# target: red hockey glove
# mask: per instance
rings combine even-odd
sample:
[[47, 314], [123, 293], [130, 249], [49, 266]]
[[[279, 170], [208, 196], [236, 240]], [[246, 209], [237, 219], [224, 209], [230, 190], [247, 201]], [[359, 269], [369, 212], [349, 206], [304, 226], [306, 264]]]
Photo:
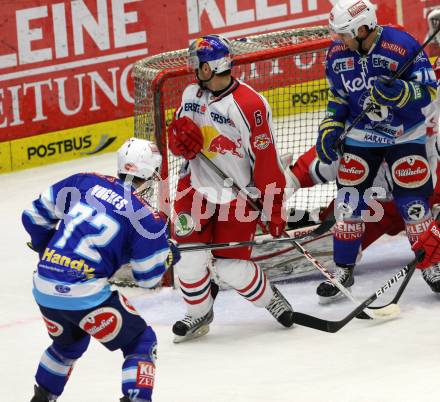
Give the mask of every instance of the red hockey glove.
[[424, 250], [424, 256], [423, 260], [418, 263], [417, 266], [418, 269], [423, 269], [428, 268], [434, 264], [440, 262], [440, 230], [435, 220], [424, 233], [420, 235], [417, 241], [413, 245], [411, 249], [415, 251], [420, 250]]
[[184, 116], [184, 117], [174, 120], [169, 124], [168, 131], [169, 147], [172, 153], [177, 156], [183, 156], [186, 160], [194, 159], [196, 155], [200, 152], [203, 146], [203, 136], [198, 126], [188, 117]]
[[270, 216], [270, 220], [268, 224], [270, 234], [275, 238], [280, 237], [285, 229], [286, 222], [283, 213], [283, 205], [274, 203], [272, 207], [272, 211]]

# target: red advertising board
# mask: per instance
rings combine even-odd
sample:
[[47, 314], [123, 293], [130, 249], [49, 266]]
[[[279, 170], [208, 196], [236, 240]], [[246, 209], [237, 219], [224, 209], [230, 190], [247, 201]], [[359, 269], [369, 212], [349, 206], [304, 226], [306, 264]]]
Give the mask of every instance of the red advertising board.
[[146, 26], [143, 20], [145, 3], [133, 0], [49, 1], [22, 0], [10, 2], [3, 1], [1, 14], [2, 40], [0, 44], [0, 98], [1, 102], [0, 125], [0, 141], [9, 140], [128, 116], [132, 108], [132, 81], [130, 77], [130, 69], [132, 61], [148, 55]]
[[[165, 51], [187, 47], [191, 40], [208, 33], [218, 33], [230, 37], [240, 37], [287, 28], [327, 24], [328, 14], [336, 0], [69, 0], [3, 0], [0, 4], [0, 22], [2, 37], [0, 44], [0, 143], [42, 134], [92, 126], [98, 123], [129, 118], [133, 113], [133, 83], [130, 68], [135, 60]], [[440, 0], [377, 0], [379, 23], [401, 23], [420, 40], [424, 39], [427, 29], [425, 16], [428, 10], [438, 4]]]

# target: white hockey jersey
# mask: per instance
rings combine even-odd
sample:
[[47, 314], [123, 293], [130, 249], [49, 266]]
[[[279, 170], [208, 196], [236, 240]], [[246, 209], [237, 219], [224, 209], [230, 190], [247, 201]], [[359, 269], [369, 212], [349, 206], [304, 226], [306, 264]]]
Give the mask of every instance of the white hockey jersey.
[[[265, 98], [249, 86], [241, 81], [233, 79], [232, 83], [220, 96], [215, 96], [211, 91], [202, 89], [196, 84], [189, 85], [183, 92], [181, 105], [176, 112], [175, 118], [186, 116], [193, 120], [200, 129], [204, 138], [204, 142], [202, 152], [209, 158], [229, 177], [240, 187], [254, 187], [259, 190], [262, 198], [271, 187], [276, 189], [277, 197], [282, 197], [285, 186], [285, 178], [276, 148], [272, 124], [271, 109]], [[215, 172], [197, 157], [189, 162], [189, 166], [191, 174], [191, 185], [199, 192], [205, 195], [210, 202], [220, 204], [234, 200], [237, 196], [219, 177]]]

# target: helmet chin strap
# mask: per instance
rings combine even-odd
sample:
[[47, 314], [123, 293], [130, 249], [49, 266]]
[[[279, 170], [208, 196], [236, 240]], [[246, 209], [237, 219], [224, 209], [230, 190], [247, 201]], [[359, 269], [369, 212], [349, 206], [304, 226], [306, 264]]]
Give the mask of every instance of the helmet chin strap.
[[142, 198], [146, 201], [151, 203], [152, 199], [153, 194], [154, 196], [154, 183], [156, 182], [160, 182], [162, 179], [158, 169], [156, 169], [156, 170], [149, 178], [145, 179], [143, 179], [143, 183], [136, 185], [135, 184], [136, 194]]
[[202, 80], [199, 76], [199, 69], [196, 70], [196, 75], [200, 88], [204, 89], [208, 89], [204, 86], [204, 83], [206, 83], [212, 80], [215, 75], [215, 73], [211, 71], [211, 75], [208, 79]]
[[353, 38], [357, 41], [358, 45], [358, 52], [362, 55], [366, 55], [368, 51], [364, 49], [362, 45], [364, 41], [365, 40], [358, 37]]
[[357, 36], [356, 35], [354, 39], [357, 41], [358, 45], [358, 52], [362, 55], [366, 55], [368, 52], [368, 50], [365, 50], [362, 45], [363, 45], [363, 43], [369, 36], [373, 30], [371, 29], [368, 30], [368, 35], [363, 39], [362, 39]]
[[153, 188], [154, 179], [150, 177], [149, 179], [146, 179], [142, 185], [136, 187], [136, 194], [141, 197], [144, 201], [150, 202], [152, 197], [154, 193], [154, 186]]

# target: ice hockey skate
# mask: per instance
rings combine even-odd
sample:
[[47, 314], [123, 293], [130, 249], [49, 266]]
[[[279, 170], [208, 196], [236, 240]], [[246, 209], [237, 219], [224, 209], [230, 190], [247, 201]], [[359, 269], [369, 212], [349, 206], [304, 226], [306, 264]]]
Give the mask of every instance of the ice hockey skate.
[[35, 384], [34, 389], [34, 395], [30, 402], [54, 402], [57, 400], [53, 398], [53, 395], [49, 394], [46, 390], [41, 387]]
[[186, 315], [185, 318], [175, 323], [172, 328], [173, 333], [176, 335], [173, 341], [175, 343], [180, 343], [200, 337], [206, 335], [209, 331], [209, 325], [213, 320], [214, 315], [213, 312], [213, 308], [211, 307], [210, 311], [205, 315], [199, 318], [195, 318], [189, 315]]
[[[327, 304], [335, 301], [342, 298], [343, 296], [342, 292], [330, 281], [328, 280], [321, 283], [318, 287], [316, 292], [319, 297], [319, 304]], [[350, 265], [342, 266], [336, 265], [334, 272], [334, 279], [342, 285], [349, 290], [354, 283], [354, 279], [353, 274], [354, 266], [348, 266]]]
[[[175, 343], [180, 343], [200, 337], [206, 335], [209, 331], [209, 325], [213, 320], [214, 315], [212, 306], [209, 312], [205, 316], [198, 318], [191, 317], [190, 315], [186, 315], [184, 319], [176, 322], [173, 326], [172, 331], [176, 335], [173, 341]], [[211, 279], [211, 295], [214, 301], [219, 291], [219, 286]]]
[[270, 302], [266, 307], [266, 308], [270, 313], [279, 323], [285, 327], [291, 327], [294, 322], [294, 315], [292, 307], [288, 301], [284, 297], [278, 289], [273, 285], [271, 285], [274, 294]]
[[427, 268], [422, 271], [422, 276], [425, 281], [429, 286], [433, 292], [438, 293], [440, 293], [440, 264], [436, 264], [431, 267], [432, 268]]

